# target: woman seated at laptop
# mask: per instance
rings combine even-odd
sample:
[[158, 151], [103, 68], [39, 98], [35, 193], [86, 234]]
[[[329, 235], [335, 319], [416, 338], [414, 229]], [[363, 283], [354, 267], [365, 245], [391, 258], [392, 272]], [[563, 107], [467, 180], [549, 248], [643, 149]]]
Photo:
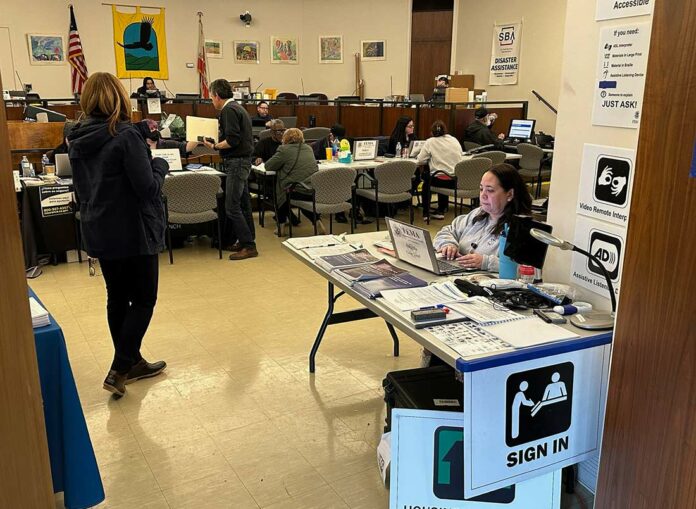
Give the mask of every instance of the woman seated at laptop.
[[435, 249], [447, 259], [456, 261], [465, 268], [477, 269], [498, 272], [498, 251], [500, 234], [514, 214], [530, 214], [532, 198], [517, 170], [509, 164], [503, 163], [494, 166], [482, 176], [480, 187], [480, 206], [467, 214], [459, 216], [450, 225], [443, 228], [437, 233], [433, 242]]
[[[318, 166], [311, 147], [305, 143], [302, 131], [296, 128], [286, 129], [282, 136], [282, 144], [271, 158], [265, 162], [265, 168], [270, 171], [276, 171], [276, 185], [277, 220], [281, 225], [280, 234], [284, 236], [284, 228], [288, 221], [288, 216], [290, 212], [289, 201], [286, 190], [294, 183], [307, 181], [311, 175], [318, 171]], [[313, 213], [301, 210], [309, 219], [319, 221], [317, 225], [320, 231], [325, 230], [318, 216], [314, 218]]]
[[408, 149], [410, 142], [416, 140], [417, 138], [414, 132], [414, 122], [412, 118], [407, 116], [401, 116], [398, 120], [390, 136], [389, 142], [387, 150], [387, 154], [393, 154], [398, 157], [402, 154], [396, 154], [396, 148], [397, 144], [401, 144], [401, 150]]
[[[448, 134], [445, 123], [437, 119], [431, 126], [432, 137], [427, 139], [418, 154], [417, 162], [419, 166], [428, 164], [431, 172], [423, 174], [424, 179], [438, 171], [444, 173], [439, 173], [433, 178], [437, 178], [437, 187], [455, 188], [455, 182], [448, 175], [453, 175], [455, 165], [462, 160], [462, 147], [456, 138]], [[435, 219], [444, 219], [444, 214], [448, 206], [449, 197], [445, 195], [438, 195], [438, 206], [435, 212], [429, 213], [430, 201], [430, 193], [424, 193], [422, 197], [424, 216], [424, 220], [428, 216]]]

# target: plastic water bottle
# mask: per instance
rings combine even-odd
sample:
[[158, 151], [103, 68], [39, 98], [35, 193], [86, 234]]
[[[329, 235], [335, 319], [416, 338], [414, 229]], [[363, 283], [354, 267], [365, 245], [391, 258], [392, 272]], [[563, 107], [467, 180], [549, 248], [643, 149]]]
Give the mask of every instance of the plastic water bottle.
[[28, 160], [26, 155], [22, 158], [21, 162], [22, 174], [23, 177], [28, 177], [32, 176], [31, 173], [31, 165]]
[[400, 142], [399, 141], [396, 145], [395, 153], [395, 157], [400, 158], [402, 157], [402, 147]]
[[337, 139], [333, 139], [335, 140], [332, 143], [332, 156], [334, 160], [337, 160], [338, 156], [339, 148], [339, 143]]
[[49, 166], [50, 162], [48, 157], [46, 153], [44, 153], [41, 160], [42, 174], [46, 175], [47, 173], [47, 166]]

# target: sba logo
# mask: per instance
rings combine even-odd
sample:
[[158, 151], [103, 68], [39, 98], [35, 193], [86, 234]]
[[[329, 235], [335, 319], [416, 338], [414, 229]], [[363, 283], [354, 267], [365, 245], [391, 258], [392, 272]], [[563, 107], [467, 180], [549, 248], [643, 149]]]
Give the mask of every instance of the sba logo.
[[[611, 280], [615, 281], [618, 277], [620, 256], [622, 247], [622, 242], [621, 238], [608, 234], [608, 233], [595, 230], [591, 232], [590, 239], [590, 253], [598, 258], [602, 263], [609, 274]], [[588, 270], [598, 275], [603, 277], [603, 273], [596, 263], [588, 259]]]
[[515, 499], [515, 485], [510, 486], [468, 499], [464, 497], [464, 469], [463, 428], [459, 427], [440, 426], [435, 431], [434, 447], [435, 451], [433, 481], [433, 492], [439, 499], [461, 500], [505, 504], [513, 503]]
[[498, 36], [499, 42], [501, 46], [508, 46], [514, 44], [515, 38], [515, 30], [513, 26], [507, 27], [502, 27], [500, 31]]

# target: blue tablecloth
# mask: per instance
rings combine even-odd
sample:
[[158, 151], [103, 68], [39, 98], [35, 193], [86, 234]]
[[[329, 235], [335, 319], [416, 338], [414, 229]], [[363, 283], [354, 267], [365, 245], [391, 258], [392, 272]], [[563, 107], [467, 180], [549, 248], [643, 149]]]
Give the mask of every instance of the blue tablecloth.
[[[64, 504], [69, 509], [81, 509], [93, 506], [104, 500], [105, 496], [98, 468], [72, 372], [62, 331], [51, 315], [51, 325], [34, 329], [35, 340], [43, 402], [46, 429], [54, 492], [64, 492]], [[34, 291], [29, 290], [30, 295], [35, 297]]]

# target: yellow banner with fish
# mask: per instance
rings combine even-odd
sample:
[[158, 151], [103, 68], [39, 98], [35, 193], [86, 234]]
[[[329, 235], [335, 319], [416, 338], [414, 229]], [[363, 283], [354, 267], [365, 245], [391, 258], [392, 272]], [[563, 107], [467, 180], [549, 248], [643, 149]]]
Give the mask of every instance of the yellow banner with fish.
[[168, 68], [165, 23], [165, 9], [146, 9], [147, 12], [142, 12], [140, 7], [136, 7], [134, 13], [118, 11], [115, 5], [112, 6], [115, 57], [116, 63], [116, 73], [118, 78], [138, 78], [151, 77], [157, 79], [168, 79]]

